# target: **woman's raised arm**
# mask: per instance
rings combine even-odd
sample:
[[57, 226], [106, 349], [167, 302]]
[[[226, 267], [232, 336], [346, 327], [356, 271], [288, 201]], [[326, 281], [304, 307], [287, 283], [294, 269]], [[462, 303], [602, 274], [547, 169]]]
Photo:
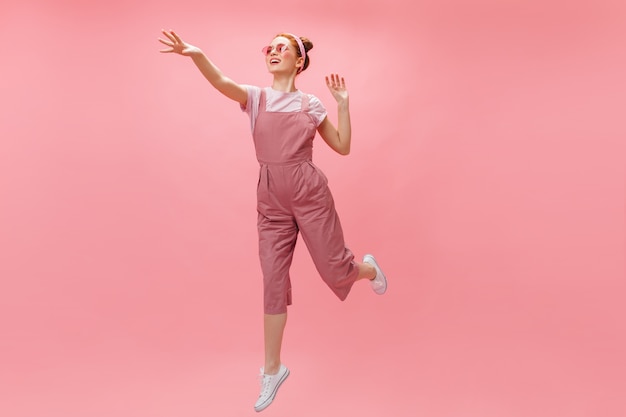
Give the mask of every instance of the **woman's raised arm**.
[[208, 58], [201, 49], [185, 42], [172, 30], [168, 31], [164, 30], [162, 32], [167, 39], [158, 38], [158, 40], [170, 48], [161, 50], [162, 53], [174, 53], [185, 56], [189, 56], [207, 80], [220, 92], [227, 97], [245, 106], [247, 102], [247, 90], [243, 87], [224, 75]]

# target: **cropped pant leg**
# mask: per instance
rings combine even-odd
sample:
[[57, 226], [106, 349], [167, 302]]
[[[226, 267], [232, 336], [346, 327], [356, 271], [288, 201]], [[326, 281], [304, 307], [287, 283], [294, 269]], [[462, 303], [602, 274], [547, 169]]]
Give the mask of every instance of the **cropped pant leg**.
[[354, 255], [345, 245], [343, 232], [339, 217], [336, 211], [333, 198], [327, 184], [327, 180], [323, 173], [310, 162], [308, 169], [315, 171], [307, 175], [308, 179], [294, 212], [297, 224], [314, 263], [320, 275], [324, 281], [340, 300], [345, 300], [358, 276], [358, 268], [354, 260]]
[[292, 304], [292, 294], [289, 270], [291, 265], [298, 234], [298, 227], [292, 214], [289, 209], [270, 189], [275, 188], [275, 182], [267, 167], [262, 167], [260, 175], [257, 193], [258, 202], [257, 207], [258, 215], [257, 222], [259, 241], [259, 253], [260, 263], [263, 275], [264, 297], [264, 314], [281, 314], [287, 312], [287, 306]]
[[259, 245], [259, 253], [261, 268], [263, 273], [264, 293], [264, 313], [269, 314], [281, 314], [287, 312], [287, 306], [292, 304], [292, 296], [290, 276], [289, 272], [297, 239], [298, 229], [292, 218], [286, 218], [279, 220], [273, 219], [271, 220], [259, 213], [258, 217]]

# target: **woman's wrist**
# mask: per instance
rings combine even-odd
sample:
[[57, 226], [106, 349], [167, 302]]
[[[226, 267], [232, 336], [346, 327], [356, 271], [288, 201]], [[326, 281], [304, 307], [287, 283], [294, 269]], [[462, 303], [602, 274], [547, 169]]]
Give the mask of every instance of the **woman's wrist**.
[[201, 56], [203, 55], [203, 51], [199, 48], [194, 46], [190, 46], [189, 51], [188, 49], [187, 55], [191, 57]]

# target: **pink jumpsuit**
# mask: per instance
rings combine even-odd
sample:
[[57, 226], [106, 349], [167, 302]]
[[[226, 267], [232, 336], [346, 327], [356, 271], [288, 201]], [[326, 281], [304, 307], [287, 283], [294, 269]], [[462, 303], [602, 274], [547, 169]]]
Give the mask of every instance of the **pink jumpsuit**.
[[345, 299], [357, 277], [358, 271], [352, 252], [345, 246], [342, 229], [325, 176], [312, 162], [312, 146], [316, 131], [316, 124], [308, 113], [309, 100], [307, 95], [302, 94], [302, 105], [299, 112], [266, 112], [266, 91], [262, 89], [258, 114], [253, 132], [253, 137], [260, 168], [257, 196], [259, 247], [260, 261], [264, 279], [264, 313], [269, 314], [284, 314], [292, 301], [289, 271], [298, 234], [300, 231], [316, 267], [323, 280], [341, 300]]

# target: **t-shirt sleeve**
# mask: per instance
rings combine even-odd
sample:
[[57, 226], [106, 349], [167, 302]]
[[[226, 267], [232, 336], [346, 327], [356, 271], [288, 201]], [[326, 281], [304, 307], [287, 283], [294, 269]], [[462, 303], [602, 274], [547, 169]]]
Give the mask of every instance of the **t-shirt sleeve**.
[[313, 95], [309, 95], [309, 113], [315, 122], [318, 127], [327, 116], [327, 110], [319, 99]]
[[261, 88], [256, 86], [248, 85], [243, 84], [242, 87], [246, 88], [248, 96], [246, 105], [240, 105], [241, 110], [249, 115], [250, 121], [251, 130], [253, 131], [255, 122], [258, 114], [261, 91]]

